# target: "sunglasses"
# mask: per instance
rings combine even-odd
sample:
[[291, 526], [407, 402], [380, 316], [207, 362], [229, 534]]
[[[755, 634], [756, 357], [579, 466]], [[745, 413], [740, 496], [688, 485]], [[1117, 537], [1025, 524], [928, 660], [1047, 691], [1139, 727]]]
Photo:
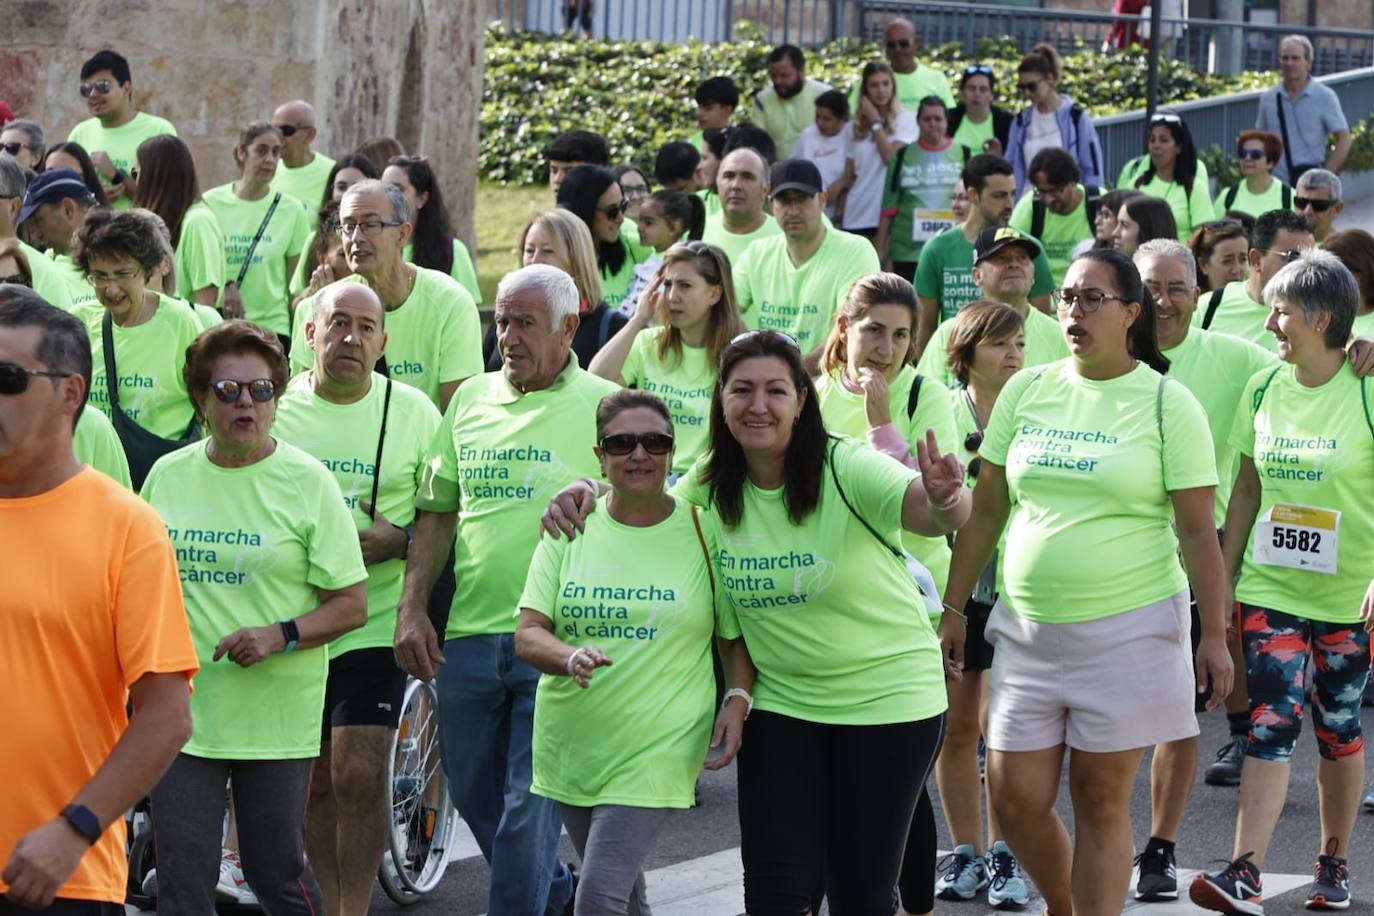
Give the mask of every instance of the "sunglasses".
[[902, 39], [900, 40], [890, 40], [886, 41], [886, 48], [890, 50], [898, 48], [905, 49], [912, 47], [912, 41], [908, 39]]
[[615, 219], [625, 214], [630, 205], [629, 199], [623, 199], [620, 203], [604, 207], [598, 209], [609, 219]]
[[971, 65], [964, 68], [962, 72], [964, 76], [984, 75], [989, 77], [993, 75], [992, 67], [986, 65]]
[[1171, 113], [1165, 113], [1161, 114], [1157, 114], [1150, 120], [1150, 124], [1153, 125], [1161, 123], [1182, 124], [1182, 119], [1179, 115]]
[[1324, 213], [1338, 202], [1331, 200], [1321, 200], [1308, 198], [1297, 195], [1294, 199], [1296, 207], [1300, 209], [1311, 207], [1314, 212]]
[[18, 395], [23, 393], [28, 389], [30, 376], [36, 376], [50, 378], [63, 378], [70, 377], [74, 373], [66, 372], [57, 372], [31, 369], [10, 363], [0, 363], [0, 395]]
[[303, 128], [288, 124], [282, 124], [280, 125], [273, 125], [276, 130], [281, 133], [283, 137], [288, 138], [292, 137], [297, 131], [305, 129]]
[[1242, 149], [1238, 152], [1238, 156], [1243, 159], [1251, 159], [1258, 160], [1266, 158], [1265, 150], [1259, 149]]
[[626, 433], [610, 435], [602, 438], [599, 444], [604, 453], [614, 456], [626, 456], [632, 454], [638, 446], [642, 445], [647, 454], [658, 456], [667, 455], [674, 448], [674, 437], [665, 433], [652, 432], [640, 434]]
[[1017, 87], [1020, 92], [1032, 92], [1036, 91], [1041, 83], [1041, 81], [1040, 81], [1022, 83], [1018, 82]]
[[737, 335], [730, 340], [730, 347], [759, 335], [768, 334], [776, 337], [784, 341], [794, 349], [800, 352], [800, 347], [796, 339], [788, 333], [773, 329], [757, 329], [745, 331]]
[[102, 79], [91, 83], [81, 83], [79, 90], [81, 97], [86, 98], [90, 97], [93, 93], [97, 92], [102, 95], [106, 95], [110, 93], [115, 84], [109, 79]]
[[1235, 228], [1243, 228], [1242, 224], [1239, 220], [1227, 218], [1210, 221], [1201, 225], [1201, 228], [1207, 231], [1217, 231]]
[[0, 150], [1, 150], [13, 157], [17, 157], [20, 150], [24, 148], [24, 144], [17, 142], [10, 143], [0, 143]]
[[1290, 263], [1297, 261], [1304, 255], [1305, 251], [1300, 249], [1285, 250], [1265, 249], [1266, 253], [1274, 254], [1282, 258], [1285, 262]]
[[210, 388], [222, 403], [231, 404], [236, 403], [240, 398], [241, 392], [246, 388], [252, 400], [258, 403], [264, 403], [273, 399], [276, 392], [275, 382], [268, 378], [261, 378], [246, 382], [242, 382], [231, 379], [223, 379], [212, 382]]

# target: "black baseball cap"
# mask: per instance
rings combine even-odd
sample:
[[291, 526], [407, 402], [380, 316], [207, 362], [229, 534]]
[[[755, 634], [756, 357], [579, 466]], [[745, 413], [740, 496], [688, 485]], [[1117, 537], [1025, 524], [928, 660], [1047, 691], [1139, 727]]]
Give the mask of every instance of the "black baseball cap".
[[72, 169], [63, 168], [42, 172], [29, 184], [15, 225], [21, 225], [44, 203], [54, 203], [66, 198], [72, 198], [83, 201], [93, 197], [82, 176]]
[[973, 265], [1012, 245], [1020, 245], [1025, 249], [1029, 257], [1033, 260], [1044, 252], [1040, 242], [1031, 235], [1024, 233], [1012, 226], [1003, 224], [986, 228], [980, 232], [974, 244]]
[[807, 159], [794, 158], [781, 161], [774, 165], [771, 172], [770, 195], [774, 197], [785, 191], [800, 191], [809, 195], [816, 195], [823, 191], [823, 181], [818, 168], [813, 162]]

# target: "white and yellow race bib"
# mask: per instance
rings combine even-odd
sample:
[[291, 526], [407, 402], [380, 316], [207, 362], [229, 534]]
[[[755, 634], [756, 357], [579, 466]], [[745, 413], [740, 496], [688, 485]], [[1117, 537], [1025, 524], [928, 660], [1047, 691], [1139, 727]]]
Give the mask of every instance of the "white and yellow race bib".
[[957, 224], [956, 218], [953, 210], [945, 210], [917, 208], [913, 216], [913, 242], [926, 242]]
[[1336, 510], [1282, 503], [1277, 503], [1254, 525], [1253, 560], [1258, 564], [1291, 568], [1333, 575], [1337, 573], [1338, 542], [1341, 512]]

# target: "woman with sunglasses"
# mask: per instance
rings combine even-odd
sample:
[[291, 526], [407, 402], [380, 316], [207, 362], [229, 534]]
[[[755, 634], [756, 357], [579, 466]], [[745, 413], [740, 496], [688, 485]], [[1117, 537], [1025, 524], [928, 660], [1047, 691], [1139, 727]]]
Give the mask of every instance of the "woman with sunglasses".
[[303, 853], [303, 827], [311, 768], [318, 753], [328, 658], [326, 643], [366, 622], [366, 574], [355, 528], [333, 476], [317, 459], [271, 436], [277, 401], [288, 381], [287, 359], [275, 334], [249, 322], [234, 319], [205, 332], [187, 351], [183, 382], [208, 438], [162, 457], [149, 474], [141, 494], [161, 515], [175, 547], [186, 610], [201, 669], [191, 703], [193, 734], [151, 795], [157, 848], [171, 853], [157, 858], [159, 909], [170, 914], [212, 913], [221, 854], [226, 781], [232, 787], [243, 871], [266, 912], [321, 912], [321, 893]]
[[1240, 221], [1232, 219], [1222, 219], [1208, 222], [1196, 227], [1187, 243], [1197, 262], [1199, 291], [1208, 292], [1223, 288], [1230, 283], [1245, 280], [1248, 275], [1248, 256], [1249, 242], [1248, 233]]
[[201, 198], [194, 162], [190, 150], [178, 137], [161, 135], [144, 141], [137, 150], [138, 187], [134, 206], [148, 209], [159, 216], [167, 227], [175, 256], [177, 287], [172, 293], [194, 304], [215, 308], [225, 284], [225, 239], [215, 216]]
[[482, 296], [470, 254], [466, 246], [452, 232], [449, 214], [443, 199], [439, 183], [427, 156], [399, 156], [389, 161], [381, 176], [383, 180], [400, 188], [410, 206], [411, 220], [414, 229], [411, 240], [403, 250], [403, 261], [445, 273], [460, 283], [471, 295], [475, 304], [481, 305]]
[[[1006, 839], [1054, 914], [1116, 915], [1127, 892], [1133, 851], [1129, 798], [1146, 747], [1198, 734], [1193, 685], [1211, 684], [1208, 709], [1230, 693], [1232, 668], [1225, 640], [1228, 595], [1212, 515], [1217, 474], [1211, 450], [1195, 447], [1211, 438], [1204, 411], [1188, 390], [1165, 379], [1168, 362], [1159, 351], [1153, 302], [1132, 262], [1118, 252], [1094, 250], [1073, 260], [1054, 299], [1071, 358], [1018, 373], [1004, 385], [983, 435], [972, 519], [957, 535], [945, 603], [964, 608], [1005, 531], [1006, 550], [999, 553], [1001, 592], [984, 633], [994, 653], [989, 684], [987, 781]], [[963, 615], [947, 613], [940, 622], [942, 644], [957, 666], [963, 659], [968, 636]], [[1073, 841], [1054, 808], [1066, 755], [1075, 816]], [[1190, 664], [1189, 580], [1203, 619], [1195, 670]]]
[[1150, 121], [1146, 154], [1131, 160], [1124, 166], [1117, 183], [1117, 188], [1135, 188], [1148, 195], [1163, 198], [1174, 213], [1178, 240], [1186, 242], [1194, 226], [1213, 220], [1215, 212], [1209, 192], [1209, 176], [1206, 166], [1198, 157], [1191, 133], [1185, 121], [1176, 113], [1162, 110]]
[[534, 716], [532, 792], [555, 800], [582, 864], [577, 890], [577, 913], [613, 914], [649, 912], [642, 869], [656, 838], [675, 811], [693, 806], [695, 786], [709, 747], [721, 750], [704, 766], [716, 771], [734, 759], [753, 684], [752, 665], [738, 640], [730, 662], [734, 679], [714, 734], [711, 727], [715, 695], [711, 643], [716, 627], [714, 604], [715, 583], [698, 508], [664, 489], [674, 451], [674, 428], [666, 403], [647, 391], [624, 389], [605, 396], [596, 410], [597, 456], [609, 490], [577, 539], [542, 537], [532, 560], [522, 596], [515, 640], [517, 656], [541, 671]]
[[991, 67], [983, 63], [964, 67], [959, 83], [959, 103], [949, 110], [947, 132], [954, 142], [977, 153], [983, 152], [1002, 156], [1009, 147], [1009, 138], [1013, 115], [1008, 111], [992, 103], [996, 87], [996, 78]]
[[869, 61], [861, 72], [859, 99], [849, 129], [851, 133], [842, 180], [847, 186], [842, 221], [844, 230], [873, 239], [878, 227], [887, 166], [901, 149], [916, 140], [919, 133], [916, 114], [903, 108], [898, 98], [892, 69], [885, 61]]
[[1242, 179], [1240, 183], [1221, 192], [1216, 199], [1214, 207], [1216, 213], [1238, 210], [1256, 217], [1273, 209], [1293, 209], [1295, 193], [1293, 189], [1273, 176], [1272, 171], [1283, 155], [1283, 145], [1279, 136], [1267, 131], [1249, 129], [1241, 132], [1237, 137], [1236, 153], [1240, 160]]
[[[305, 290], [311, 286], [315, 287], [311, 294], [333, 279], [315, 284], [315, 272], [320, 266], [317, 256], [320, 251], [333, 247], [335, 242], [341, 243], [334, 231], [338, 221], [338, 205], [348, 188], [365, 179], [379, 179], [381, 174], [366, 157], [355, 153], [346, 155], [336, 161], [329, 172], [317, 213], [316, 223], [307, 239], [290, 284], [293, 305], [307, 297]], [[346, 276], [351, 270], [337, 276]], [[322, 238], [322, 232], [330, 238]]]
[[1078, 163], [1083, 185], [1103, 186], [1105, 167], [1101, 146], [1091, 118], [1085, 110], [1059, 91], [1062, 60], [1057, 50], [1049, 44], [1039, 44], [1021, 60], [1017, 70], [1018, 88], [1029, 103], [1013, 120], [1009, 131], [1006, 156], [1013, 166], [1018, 196], [1028, 183], [1027, 166], [1039, 150], [1049, 147], [1061, 147], [1073, 155]]
[[635, 250], [621, 234], [628, 203], [613, 172], [600, 166], [583, 165], [574, 168], [565, 178], [556, 195], [557, 205], [573, 213], [584, 223], [590, 232], [595, 246], [597, 266], [601, 275], [603, 301], [613, 309], [618, 309], [624, 300], [634, 274], [634, 268], [638, 260]]

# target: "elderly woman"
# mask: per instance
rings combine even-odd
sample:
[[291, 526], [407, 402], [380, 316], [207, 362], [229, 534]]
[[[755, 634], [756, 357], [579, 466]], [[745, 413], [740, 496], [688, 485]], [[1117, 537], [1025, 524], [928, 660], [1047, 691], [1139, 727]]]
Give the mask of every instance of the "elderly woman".
[[1344, 353], [1360, 296], [1351, 271], [1329, 252], [1309, 251], [1277, 272], [1264, 289], [1268, 329], [1277, 339], [1282, 366], [1255, 373], [1243, 394], [1230, 439], [1240, 452], [1239, 471], [1228, 508], [1223, 546], [1228, 578], [1235, 577], [1251, 716], [1231, 863], [1220, 871], [1197, 876], [1190, 889], [1191, 900], [1205, 908], [1226, 912], [1262, 912], [1261, 868], [1286, 799], [1291, 757], [1300, 731], [1311, 663], [1312, 714], [1320, 762], [1317, 771], [1320, 819], [1315, 877], [1305, 905], [1313, 909], [1343, 909], [1349, 907], [1348, 849], [1363, 786], [1365, 760], [1360, 703], [1370, 664], [1370, 628], [1374, 626], [1374, 590], [1368, 557], [1374, 548], [1374, 392], [1367, 380], [1357, 378]]
[[158, 861], [159, 911], [200, 916], [213, 912], [220, 860], [226, 782], [232, 786], [244, 875], [266, 912], [321, 913], [321, 893], [303, 855], [303, 825], [311, 768], [318, 753], [328, 659], [325, 644], [366, 621], [366, 574], [355, 528], [331, 473], [315, 458], [271, 436], [277, 401], [287, 383], [287, 363], [277, 338], [266, 329], [235, 319], [205, 332], [187, 351], [184, 385], [209, 437], [162, 458], [149, 473], [141, 494], [162, 516], [176, 551], [186, 609], [200, 667], [192, 700], [193, 735], [152, 794]]
[[1271, 132], [1249, 129], [1241, 132], [1237, 138], [1236, 153], [1240, 160], [1242, 181], [1220, 193], [1215, 202], [1215, 213], [1223, 213], [1234, 210], [1256, 217], [1273, 209], [1292, 209], [1295, 195], [1293, 189], [1272, 175], [1272, 171], [1284, 153], [1281, 139]]

